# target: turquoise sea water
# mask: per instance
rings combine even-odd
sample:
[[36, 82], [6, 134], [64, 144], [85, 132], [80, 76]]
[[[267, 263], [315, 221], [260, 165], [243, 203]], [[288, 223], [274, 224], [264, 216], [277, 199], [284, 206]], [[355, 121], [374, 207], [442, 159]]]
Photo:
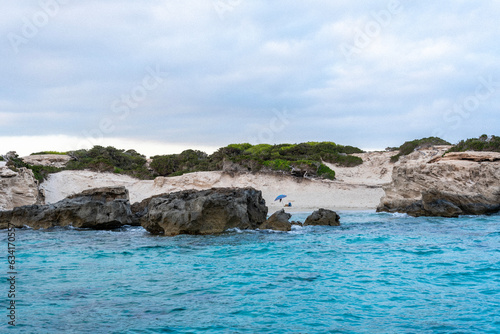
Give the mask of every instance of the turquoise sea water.
[[[188, 236], [166, 237], [151, 236], [140, 227], [130, 227], [115, 231], [100, 231], [65, 229], [16, 231], [17, 282], [16, 327], [7, 326], [7, 310], [4, 306], [0, 333], [35, 333], [500, 333], [500, 216], [462, 217], [458, 219], [408, 217], [404, 215], [368, 212], [340, 212], [342, 227], [296, 227], [292, 232], [234, 231], [214, 236]], [[3, 306], [7, 305], [8, 284], [3, 280], [0, 294]], [[292, 220], [304, 220], [307, 214], [295, 214]], [[9, 267], [4, 260], [4, 278]], [[6, 231], [2, 231], [6, 253]]]

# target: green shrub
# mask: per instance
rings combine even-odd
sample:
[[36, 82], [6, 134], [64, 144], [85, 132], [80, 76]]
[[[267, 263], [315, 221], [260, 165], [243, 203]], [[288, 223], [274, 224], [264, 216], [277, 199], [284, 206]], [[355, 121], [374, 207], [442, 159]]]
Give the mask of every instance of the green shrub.
[[63, 168], [59, 168], [51, 166], [46, 166], [30, 165], [29, 167], [33, 172], [35, 177], [39, 182], [43, 182], [51, 173], [56, 173], [61, 171], [65, 169]]
[[327, 154], [322, 157], [323, 161], [330, 163], [336, 164], [340, 166], [349, 167], [353, 167], [359, 165], [363, 163], [363, 160], [359, 157], [348, 155], [334, 154], [328, 153], [330, 154]]
[[105, 147], [99, 146], [95, 146], [89, 150], [81, 150], [69, 152], [67, 153], [74, 159], [68, 162], [65, 169], [72, 170], [79, 170], [88, 169], [101, 172], [111, 172], [129, 175], [141, 179], [150, 179], [154, 178], [153, 174], [145, 167], [146, 159], [145, 157], [134, 150], [129, 150], [117, 149], [111, 146]]
[[335, 172], [327, 166], [323, 164], [322, 164], [318, 167], [318, 171], [317, 172], [318, 176], [333, 180], [335, 179]]
[[416, 148], [424, 146], [441, 145], [451, 145], [450, 143], [440, 138], [436, 137], [426, 137], [428, 138], [417, 139], [410, 141], [406, 142], [399, 147], [399, 153], [391, 157], [391, 162], [397, 162], [401, 156], [407, 155], [413, 152]]
[[269, 144], [260, 144], [251, 147], [245, 150], [243, 153], [262, 160], [267, 160], [271, 159], [273, 146]]
[[251, 148], [252, 146], [251, 144], [247, 143], [244, 143], [240, 144], [231, 144], [226, 147], [230, 148], [234, 148], [237, 149], [241, 151], [244, 151]]
[[[179, 154], [175, 154], [151, 157], [153, 160], [150, 165], [156, 174], [162, 176], [175, 176], [190, 172], [214, 170], [216, 164], [212, 164], [208, 156], [205, 152], [193, 150], [186, 150]], [[238, 150], [240, 149], [231, 148], [228, 150]], [[221, 158], [223, 158], [224, 154], [220, 154]]]
[[276, 160], [265, 161], [264, 160], [263, 165], [269, 167], [273, 170], [290, 171], [292, 168], [289, 161], [281, 159], [274, 159]]
[[457, 144], [446, 152], [461, 152], [469, 150], [474, 151], [485, 151], [500, 152], [500, 137], [492, 135], [490, 138], [485, 133], [478, 138], [471, 138], [466, 140], [462, 140]]

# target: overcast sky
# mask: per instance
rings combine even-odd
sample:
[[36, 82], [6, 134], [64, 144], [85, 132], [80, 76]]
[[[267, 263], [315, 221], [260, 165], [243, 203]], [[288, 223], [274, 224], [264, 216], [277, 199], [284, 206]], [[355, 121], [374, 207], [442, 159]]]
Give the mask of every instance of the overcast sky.
[[102, 1], [42, 0], [38, 1], [3, 1], [0, 16], [0, 153], [15, 149], [23, 155], [40, 150], [67, 150], [98, 145], [112, 145], [118, 148], [134, 148], [147, 155], [179, 152], [186, 148], [198, 148], [208, 151], [232, 143], [295, 143], [307, 141], [328, 141], [370, 149], [383, 149], [388, 146], [397, 146], [408, 140], [436, 135], [452, 142], [486, 133], [500, 135], [500, 30], [498, 26], [500, 1], [410, 1], [336, 0], [287, 1], [239, 0]]

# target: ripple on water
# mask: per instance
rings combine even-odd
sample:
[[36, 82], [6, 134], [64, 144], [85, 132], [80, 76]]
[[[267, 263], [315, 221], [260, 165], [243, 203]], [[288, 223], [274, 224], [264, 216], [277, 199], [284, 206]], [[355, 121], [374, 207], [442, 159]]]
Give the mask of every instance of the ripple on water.
[[[19, 314], [30, 315], [19, 318], [20, 328], [27, 333], [83, 332], [106, 333], [180, 333], [195, 332], [282, 333], [311, 332], [340, 333], [395, 333], [500, 332], [498, 309], [500, 305], [500, 216], [462, 217], [456, 219], [412, 217], [396, 214], [345, 211], [341, 213], [341, 227], [307, 226], [293, 226], [291, 232], [247, 231], [235, 229], [215, 236], [152, 237], [140, 227], [128, 227], [113, 231], [97, 231], [60, 228], [45, 230], [18, 230], [17, 239], [19, 272], [23, 275], [19, 282]], [[293, 215], [292, 220], [305, 221], [306, 213]]]

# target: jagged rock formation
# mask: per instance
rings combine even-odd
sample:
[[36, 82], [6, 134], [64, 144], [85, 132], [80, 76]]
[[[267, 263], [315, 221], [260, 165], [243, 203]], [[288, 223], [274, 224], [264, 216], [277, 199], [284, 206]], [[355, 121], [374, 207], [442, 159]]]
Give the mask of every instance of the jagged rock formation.
[[469, 214], [488, 214], [500, 211], [500, 154], [491, 152], [460, 152], [450, 153], [430, 160], [426, 163], [404, 163], [394, 168], [392, 176], [392, 183], [384, 188], [385, 194], [376, 211], [399, 212], [406, 213], [413, 216], [432, 216], [453, 217]]
[[44, 205], [32, 205], [17, 207], [10, 211], [0, 211], [0, 229], [7, 228], [9, 223], [19, 228], [26, 226], [36, 229], [58, 226], [71, 226], [79, 228], [104, 229], [111, 229], [130, 224], [132, 215], [128, 198], [128, 190], [123, 187], [108, 187], [89, 190], [76, 194], [54, 204]]
[[259, 229], [268, 229], [280, 231], [290, 231], [291, 229], [291, 224], [289, 221], [290, 217], [291, 219], [291, 214], [285, 212], [284, 209], [280, 209], [282, 210], [276, 212], [267, 219], [263, 224], [259, 226]]
[[335, 226], [340, 226], [340, 218], [335, 211], [319, 208], [321, 209], [314, 211], [311, 215], [307, 217], [303, 225], [305, 226], [312, 225]]
[[65, 167], [67, 163], [71, 160], [71, 157], [67, 155], [49, 154], [42, 154], [38, 155], [33, 155], [27, 156], [20, 158], [26, 163], [32, 165], [51, 166], [60, 168]]
[[15, 207], [26, 205], [39, 204], [43, 204], [43, 196], [39, 193], [37, 180], [35, 179], [32, 170], [25, 168], [19, 168], [16, 172], [6, 167], [0, 167], [0, 210], [11, 210]]
[[491, 162], [500, 161], [500, 153], [494, 152], [486, 152], [478, 151], [480, 152], [472, 151], [468, 151], [464, 152], [452, 152], [448, 153], [443, 156], [436, 157], [427, 163], [432, 163], [440, 161], [462, 160], [478, 162]]
[[171, 236], [182, 234], [209, 234], [220, 233], [230, 228], [249, 229], [256, 229], [266, 220], [267, 208], [261, 192], [251, 188], [211, 188], [213, 189], [199, 191], [191, 190], [182, 191], [158, 196], [150, 200], [140, 219], [143, 227], [152, 234], [161, 234]]

